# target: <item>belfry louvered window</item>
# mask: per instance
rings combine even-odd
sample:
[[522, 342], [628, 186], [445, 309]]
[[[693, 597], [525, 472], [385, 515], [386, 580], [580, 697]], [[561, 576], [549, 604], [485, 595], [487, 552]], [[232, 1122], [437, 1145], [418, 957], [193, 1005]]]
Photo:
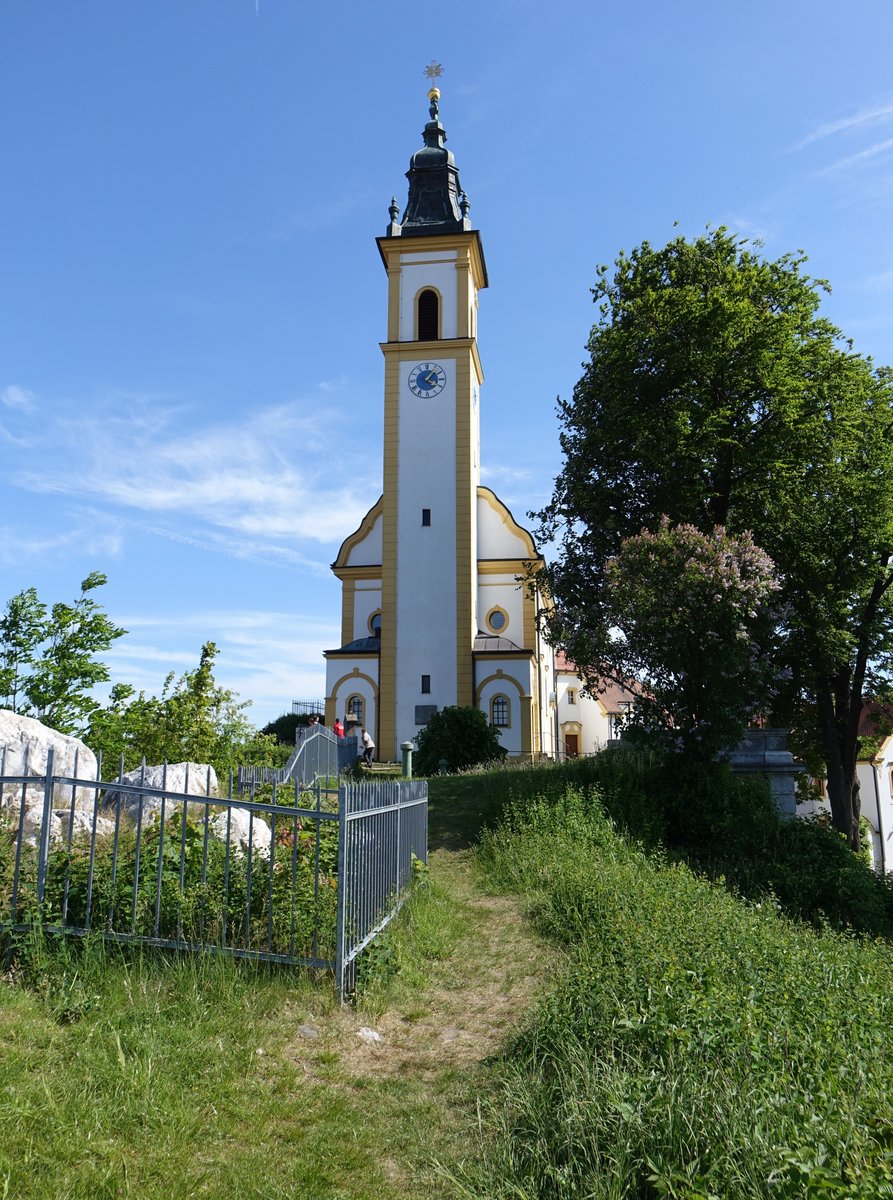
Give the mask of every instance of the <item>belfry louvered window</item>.
[[423, 341], [437, 340], [439, 336], [439, 299], [437, 293], [430, 289], [424, 289], [418, 297], [418, 340]]

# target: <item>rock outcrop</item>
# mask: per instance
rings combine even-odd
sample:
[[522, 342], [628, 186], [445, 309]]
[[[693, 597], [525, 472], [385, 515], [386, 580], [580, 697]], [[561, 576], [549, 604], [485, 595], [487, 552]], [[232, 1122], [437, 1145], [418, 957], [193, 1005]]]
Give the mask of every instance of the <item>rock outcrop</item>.
[[[232, 853], [240, 857], [247, 854], [250, 846], [253, 855], [270, 856], [271, 830], [269, 824], [256, 813], [252, 823], [250, 811], [243, 808], [232, 808], [230, 812], [229, 831], [229, 842]], [[208, 825], [212, 835], [217, 839], [225, 842], [227, 838], [227, 813], [224, 811], [211, 818]]]
[[[27, 776], [43, 780], [46, 774], [48, 750], [53, 749], [53, 775], [88, 780], [97, 778], [97, 760], [92, 751], [78, 738], [63, 734], [44, 725], [35, 719], [19, 715], [7, 710], [0, 710], [0, 772], [5, 776]], [[74, 807], [78, 810], [92, 810], [95, 792], [93, 788], [74, 788], [69, 784], [56, 784], [53, 793], [53, 809], [71, 811], [73, 790]], [[23, 785], [5, 785], [0, 798], [0, 806], [18, 811], [22, 801]], [[24, 786], [26, 809], [44, 803], [44, 787], [42, 783]]]
[[[191, 797], [216, 797], [218, 790], [218, 782], [215, 770], [206, 764], [183, 762], [165, 766], [153, 765], [124, 773], [120, 780], [108, 785], [103, 801], [103, 805], [113, 810], [118, 807], [135, 823], [141, 806], [143, 823], [161, 813], [162, 797], [139, 792], [119, 790], [121, 782], [129, 787], [162, 790], [168, 793], [187, 794]], [[165, 814], [166, 818], [182, 810], [182, 802], [169, 797], [165, 802]], [[199, 817], [199, 810], [189, 805], [187, 813]]]

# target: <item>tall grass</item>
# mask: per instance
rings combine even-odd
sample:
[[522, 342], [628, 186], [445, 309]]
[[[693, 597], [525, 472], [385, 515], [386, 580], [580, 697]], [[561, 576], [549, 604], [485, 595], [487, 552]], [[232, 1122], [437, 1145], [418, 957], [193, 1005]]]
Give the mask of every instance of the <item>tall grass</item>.
[[487, 1114], [487, 1170], [466, 1176], [459, 1189], [464, 1195], [520, 1200], [617, 1200], [625, 1198], [835, 1197], [862, 1200], [893, 1194], [893, 1056], [889, 1035], [893, 1013], [893, 955], [889, 946], [790, 921], [771, 902], [749, 904], [659, 853], [648, 853], [619, 836], [594, 794], [569, 788], [563, 796], [520, 800], [481, 842], [478, 858], [492, 886], [527, 894], [537, 923], [572, 951], [572, 966], [503, 1060], [500, 1095]]

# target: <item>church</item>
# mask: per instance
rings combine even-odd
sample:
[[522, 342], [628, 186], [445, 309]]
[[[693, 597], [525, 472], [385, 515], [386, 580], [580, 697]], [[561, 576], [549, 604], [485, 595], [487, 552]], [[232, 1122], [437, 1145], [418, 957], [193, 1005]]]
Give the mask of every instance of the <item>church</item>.
[[480, 233], [471, 226], [468, 201], [439, 116], [440, 90], [432, 87], [422, 146], [410, 159], [408, 200], [402, 218], [396, 198], [391, 202], [389, 227], [376, 241], [387, 278], [387, 340], [380, 344], [384, 359], [383, 493], [342, 545], [331, 568], [341, 584], [341, 646], [326, 652], [326, 724], [338, 717], [370, 731], [380, 760], [399, 760], [401, 744], [413, 739], [435, 711], [450, 705], [477, 706], [500, 732], [501, 743], [511, 757], [556, 757], [593, 750], [613, 736], [612, 716], [602, 699], [579, 694], [580, 681], [572, 665], [558, 659], [541, 632], [542, 593], [528, 581], [543, 560], [532, 538], [492, 490], [480, 484], [480, 402], [484, 376], [478, 346], [478, 297], [489, 281]]

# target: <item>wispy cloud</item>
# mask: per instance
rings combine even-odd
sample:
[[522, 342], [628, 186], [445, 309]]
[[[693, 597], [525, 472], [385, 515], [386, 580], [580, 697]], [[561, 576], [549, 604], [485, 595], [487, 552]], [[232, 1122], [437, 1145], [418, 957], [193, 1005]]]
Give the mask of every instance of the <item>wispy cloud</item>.
[[863, 109], [852, 115], [824, 123], [818, 126], [796, 144], [793, 150], [799, 150], [813, 143], [843, 132], [857, 130], [869, 125], [875, 124], [893, 119], [893, 101], [871, 108]]
[[827, 176], [847, 170], [859, 164], [888, 153], [893, 152], [893, 138], [876, 143], [865, 149], [836, 161], [818, 172], [818, 176]]
[[[116, 398], [50, 421], [42, 433], [45, 452], [39, 465], [24, 461], [12, 475], [12, 482], [28, 491], [81, 496], [115, 510], [167, 518], [150, 526], [147, 531], [235, 557], [326, 570], [325, 565], [299, 549], [300, 542], [334, 543], [357, 524], [380, 489], [377, 459], [370, 461], [361, 440], [351, 449], [348, 430], [321, 415], [317, 399], [284, 403], [253, 411], [241, 421], [201, 426], [187, 410], [136, 397]], [[337, 391], [338, 381], [329, 381], [327, 388]], [[71, 461], [77, 461], [78, 471], [68, 469]]]
[[33, 409], [35, 405], [35, 398], [32, 393], [17, 385], [10, 385], [0, 390], [0, 403], [9, 408], [25, 411]]
[[98, 528], [94, 525], [78, 523], [68, 529], [51, 533], [30, 532], [20, 526], [0, 526], [0, 564], [17, 567], [24, 560], [37, 560], [50, 555], [57, 555], [74, 550], [80, 555], [103, 557], [116, 557], [121, 551], [123, 540], [119, 532], [110, 528]]

